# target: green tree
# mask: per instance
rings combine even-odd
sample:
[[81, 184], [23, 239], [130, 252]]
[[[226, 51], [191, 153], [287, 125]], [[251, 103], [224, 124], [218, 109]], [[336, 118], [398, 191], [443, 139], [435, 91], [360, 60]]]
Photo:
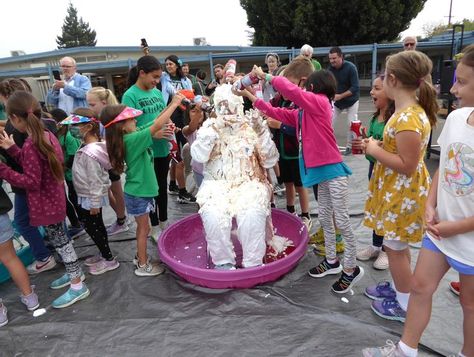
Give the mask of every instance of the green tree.
[[59, 49], [83, 46], [96, 46], [96, 34], [95, 30], [91, 30], [88, 22], [85, 22], [82, 17], [78, 19], [78, 11], [70, 1], [67, 11], [67, 15], [62, 26], [62, 36], [57, 36], [56, 41]]
[[[426, 38], [430, 38], [434, 36], [442, 34], [448, 31], [452, 34], [451, 30], [454, 24], [449, 25], [447, 24], [435, 24], [429, 23], [431, 24], [425, 24], [422, 28]], [[474, 31], [474, 20], [471, 20], [466, 18], [461, 21], [461, 24], [464, 24], [464, 31]], [[460, 32], [462, 28], [456, 27], [456, 32]]]
[[248, 25], [254, 29], [253, 44], [258, 45], [290, 46], [299, 47], [306, 43], [316, 46], [325, 46], [351, 44], [362, 44], [395, 40], [400, 33], [408, 28], [410, 22], [422, 9], [427, 0], [338, 0], [319, 0], [315, 1], [299, 0], [240, 0], [241, 5], [247, 13]]

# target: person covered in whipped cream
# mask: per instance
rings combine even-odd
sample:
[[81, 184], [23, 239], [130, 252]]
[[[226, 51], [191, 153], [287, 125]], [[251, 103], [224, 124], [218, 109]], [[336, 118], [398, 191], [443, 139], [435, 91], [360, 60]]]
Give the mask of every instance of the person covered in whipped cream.
[[216, 269], [236, 269], [236, 256], [231, 239], [232, 219], [236, 218], [238, 238], [242, 246], [243, 255], [242, 264], [244, 268], [262, 265], [266, 249], [266, 229], [267, 219], [270, 215], [270, 201], [272, 189], [265, 172], [277, 163], [279, 156], [267, 125], [258, 112], [253, 110], [244, 114], [242, 98], [233, 94], [231, 84], [224, 84], [216, 88], [214, 99], [216, 117], [207, 119], [198, 131], [196, 139], [190, 148], [193, 160], [204, 164], [204, 179], [196, 197], [200, 208], [199, 212], [203, 221], [209, 253]]

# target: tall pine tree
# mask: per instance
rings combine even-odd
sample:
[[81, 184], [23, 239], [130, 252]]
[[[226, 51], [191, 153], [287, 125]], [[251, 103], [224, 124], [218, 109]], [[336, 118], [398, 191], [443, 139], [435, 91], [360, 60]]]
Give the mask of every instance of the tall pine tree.
[[78, 11], [70, 1], [67, 11], [67, 15], [62, 26], [62, 36], [57, 36], [56, 41], [59, 49], [83, 46], [96, 46], [96, 34], [95, 30], [91, 30], [88, 22], [85, 22], [81, 17], [78, 21]]

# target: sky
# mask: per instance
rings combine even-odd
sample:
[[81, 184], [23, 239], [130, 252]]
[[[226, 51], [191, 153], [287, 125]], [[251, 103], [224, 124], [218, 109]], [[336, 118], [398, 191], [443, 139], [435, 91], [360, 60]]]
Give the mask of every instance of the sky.
[[[97, 46], [139, 46], [141, 38], [145, 37], [150, 46], [192, 45], [195, 37], [205, 37], [210, 45], [229, 45], [246, 46], [250, 45], [246, 13], [240, 5], [239, 0], [199, 0], [181, 0], [175, 3], [171, 1], [132, 0], [127, 8], [123, 2], [107, 0], [72, 0], [80, 15], [97, 33]], [[10, 56], [10, 50], [23, 50], [28, 54], [56, 50], [56, 36], [61, 34], [61, 27], [64, 21], [69, 0], [8, 0], [8, 5], [2, 7], [2, 37], [0, 43], [0, 58]], [[447, 23], [448, 19], [450, 0], [428, 0], [424, 8], [412, 22], [409, 29], [401, 35], [423, 35], [422, 26], [428, 23]], [[453, 22], [467, 16], [474, 17], [474, 0], [453, 0]]]

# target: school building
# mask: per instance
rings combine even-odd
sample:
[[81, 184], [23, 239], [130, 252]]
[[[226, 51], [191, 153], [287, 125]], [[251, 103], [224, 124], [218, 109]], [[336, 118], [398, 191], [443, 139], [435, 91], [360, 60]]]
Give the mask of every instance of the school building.
[[[126, 88], [126, 80], [128, 69], [134, 65], [139, 57], [143, 55], [142, 49], [137, 46], [121, 46], [119, 47], [81, 47], [62, 49], [40, 53], [19, 55], [0, 59], [0, 80], [12, 77], [21, 77], [28, 80], [37, 98], [44, 99], [53, 81], [52, 71], [59, 68], [59, 60], [65, 56], [70, 56], [76, 59], [78, 72], [90, 77], [93, 86], [102, 86], [112, 89], [119, 99]], [[225, 64], [228, 59], [232, 58], [237, 61], [237, 72], [249, 72], [254, 64], [263, 65], [266, 52], [277, 52], [283, 64], [299, 54], [299, 49], [274, 46], [254, 46], [250, 47], [230, 46], [150, 46], [150, 53], [158, 58], [163, 63], [165, 57], [171, 54], [175, 54], [184, 62], [190, 64], [191, 74], [200, 69], [206, 71], [208, 81], [213, 77], [212, 68], [216, 63]], [[340, 46], [347, 60], [351, 61], [358, 67], [361, 86], [362, 90], [370, 88], [371, 82], [380, 71], [387, 55], [403, 50], [402, 43], [375, 44]], [[452, 34], [437, 36], [425, 41], [418, 42], [417, 49], [427, 54], [434, 61], [433, 78], [435, 83], [440, 79], [445, 61], [452, 58], [451, 53], [456, 53], [460, 50], [461, 40], [458, 32], [452, 41]], [[319, 60], [324, 68], [329, 66], [327, 53], [331, 47], [316, 47], [314, 51], [314, 57]], [[463, 45], [474, 43], [474, 31], [464, 33]]]

